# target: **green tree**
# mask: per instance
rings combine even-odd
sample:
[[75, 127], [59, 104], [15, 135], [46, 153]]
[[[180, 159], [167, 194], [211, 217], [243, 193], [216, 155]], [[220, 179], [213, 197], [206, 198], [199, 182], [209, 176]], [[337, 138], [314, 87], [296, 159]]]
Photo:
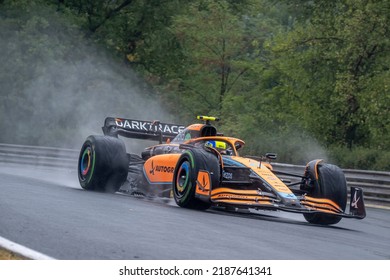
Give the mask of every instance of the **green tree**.
[[135, 1], [133, 0], [112, 1], [108, 0], [58, 0], [58, 6], [60, 10], [62, 5], [75, 9], [79, 15], [84, 15], [86, 19], [87, 29], [92, 33], [94, 33], [108, 21], [112, 19], [122, 12]]
[[[281, 161], [302, 163], [313, 157], [327, 157], [322, 146], [330, 148], [334, 159], [354, 168], [358, 166], [386, 168], [386, 151], [390, 151], [390, 112], [389, 75], [390, 55], [389, 28], [390, 2], [383, 0], [342, 0], [338, 1], [316, 0], [239, 0], [173, 0], [169, 1], [149, 0], [92, 1], [88, 0], [2, 0], [0, 4], [0, 84], [0, 130], [14, 132], [19, 136], [13, 139], [4, 134], [0, 136], [2, 140], [40, 143], [42, 136], [30, 129], [32, 118], [51, 133], [47, 140], [72, 135], [72, 128], [67, 125], [81, 113], [75, 101], [88, 95], [88, 100], [97, 98], [97, 107], [108, 104], [117, 98], [118, 89], [127, 82], [134, 85], [132, 69], [148, 83], [141, 83], [143, 95], [149, 96], [150, 88], [154, 88], [153, 100], [162, 102], [181, 122], [191, 122], [196, 114], [209, 114], [221, 116], [222, 121], [219, 125], [224, 133], [246, 139], [248, 154], [259, 154], [269, 151], [278, 151]], [[42, 102], [51, 100], [44, 109], [56, 111], [56, 123], [65, 129], [58, 130], [50, 120], [41, 117], [36, 109]], [[128, 104], [126, 95], [114, 109], [136, 112], [150, 98]], [[66, 106], [56, 107], [54, 100], [71, 104], [72, 115]], [[78, 78], [78, 83], [69, 82], [73, 73], [86, 73]], [[104, 71], [108, 63], [114, 69], [115, 77]], [[19, 120], [15, 129], [15, 122], [6, 122], [10, 118]], [[87, 62], [86, 67], [80, 65], [80, 61]], [[114, 66], [118, 58], [121, 65]], [[128, 97], [134, 98], [129, 90]], [[104, 59], [109, 52], [109, 60]]]
[[[368, 120], [375, 112], [369, 111], [372, 94], [372, 88], [367, 90], [368, 81], [378, 74], [383, 78], [387, 76], [388, 68], [383, 65], [383, 61], [388, 61], [389, 15], [389, 6], [388, 1], [346, 1], [307, 1], [305, 7], [311, 11], [295, 25], [293, 30], [281, 34], [278, 39], [270, 44], [275, 56], [273, 64], [282, 73], [284, 98], [295, 103], [296, 115], [302, 122], [304, 128], [328, 145], [333, 144], [346, 145], [350, 148], [356, 145], [369, 145], [373, 135]], [[380, 83], [374, 87], [385, 89], [386, 79], [380, 79]], [[379, 123], [388, 123], [385, 116]]]
[[81, 1], [70, 0], [62, 1], [60, 7], [65, 7], [70, 9], [82, 20], [84, 28], [91, 38], [111, 51], [119, 56], [134, 69], [141, 73], [144, 77], [152, 83], [157, 83], [161, 80], [171, 76], [176, 70], [177, 66], [181, 59], [181, 54], [179, 46], [175, 36], [169, 29], [173, 16], [180, 13], [190, 1], [180, 0], [165, 1], [153, 0], [112, 1], [102, 0], [97, 1], [85, 0]]
[[243, 26], [238, 15], [233, 13], [229, 4], [225, 1], [200, 1], [190, 5], [186, 14], [177, 16], [172, 29], [180, 42], [182, 50], [185, 56], [183, 63], [179, 68], [181, 72], [177, 72], [177, 78], [170, 81], [169, 87], [174, 89], [177, 94], [176, 98], [183, 109], [191, 115], [202, 113], [220, 114], [222, 108], [224, 99], [227, 94], [233, 87], [247, 69], [247, 67], [241, 63], [243, 54], [245, 55], [245, 44], [243, 44], [244, 35]]

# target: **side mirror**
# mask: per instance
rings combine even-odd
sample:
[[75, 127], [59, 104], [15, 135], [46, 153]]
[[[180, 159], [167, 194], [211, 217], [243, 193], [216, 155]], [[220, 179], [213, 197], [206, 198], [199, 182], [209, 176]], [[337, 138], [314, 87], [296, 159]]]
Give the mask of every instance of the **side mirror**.
[[277, 159], [277, 154], [275, 153], [266, 153], [265, 156], [267, 159], [272, 160], [273, 160]]

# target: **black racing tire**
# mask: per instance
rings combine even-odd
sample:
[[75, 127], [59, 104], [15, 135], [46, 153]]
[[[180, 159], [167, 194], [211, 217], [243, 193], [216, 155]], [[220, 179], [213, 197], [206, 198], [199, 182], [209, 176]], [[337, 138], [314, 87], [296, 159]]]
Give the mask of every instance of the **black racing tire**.
[[119, 190], [127, 178], [129, 161], [123, 141], [117, 138], [109, 136], [99, 136], [89, 136], [84, 143], [81, 149], [78, 162], [78, 176], [81, 187], [84, 189], [92, 191], [114, 193]]
[[[344, 173], [338, 166], [324, 163], [323, 163], [316, 160], [309, 162], [306, 168], [305, 175], [311, 179], [312, 184], [308, 188], [308, 195], [315, 198], [324, 198], [332, 200], [344, 211], [345, 211], [347, 203], [347, 184]], [[321, 225], [326, 225], [337, 224], [342, 218], [342, 217], [324, 213], [304, 213], [304, 217], [309, 223]], [[317, 169], [318, 175], [318, 180], [316, 180], [315, 169]]]
[[186, 150], [180, 157], [175, 168], [173, 178], [173, 196], [178, 206], [185, 208], [200, 210], [206, 210], [211, 206], [211, 202], [198, 199], [195, 195], [198, 173], [201, 170], [207, 170], [210, 174], [211, 184], [210, 188], [214, 188], [218, 186], [220, 181], [220, 175], [221, 173], [218, 158], [213, 154], [203, 149], [197, 149], [195, 148]]

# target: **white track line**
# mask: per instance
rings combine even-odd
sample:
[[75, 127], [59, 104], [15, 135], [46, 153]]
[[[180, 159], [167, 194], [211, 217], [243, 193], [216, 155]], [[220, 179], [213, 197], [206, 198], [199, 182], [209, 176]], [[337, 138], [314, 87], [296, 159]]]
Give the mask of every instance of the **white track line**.
[[0, 237], [0, 249], [3, 248], [6, 250], [17, 254], [28, 259], [37, 260], [54, 260], [54, 258], [50, 257], [39, 252], [33, 250], [4, 238]]

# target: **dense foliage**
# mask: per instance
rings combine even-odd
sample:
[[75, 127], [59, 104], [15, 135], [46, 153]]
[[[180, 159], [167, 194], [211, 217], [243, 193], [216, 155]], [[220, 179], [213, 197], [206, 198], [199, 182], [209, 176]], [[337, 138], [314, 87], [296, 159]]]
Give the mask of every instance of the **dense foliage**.
[[[102, 86], [102, 80], [108, 77], [100, 71], [108, 64], [112, 70], [107, 83], [126, 95], [127, 81], [131, 84], [137, 83], [137, 97], [128, 89], [129, 100], [105, 105], [112, 107], [107, 111], [102, 103], [98, 110], [103, 114], [124, 115], [131, 118], [139, 118], [138, 112], [146, 112], [151, 101], [158, 102], [165, 109], [158, 113], [156, 109], [141, 116], [148, 119], [166, 117], [175, 122], [190, 123], [196, 114], [218, 115], [222, 120], [219, 125], [224, 133], [244, 139], [247, 143], [245, 153], [257, 155], [270, 151], [279, 153], [279, 161], [300, 164], [314, 158], [326, 158], [346, 168], [390, 170], [390, 2], [386, 0], [309, 0], [169, 0], [165, 1], [153, 0], [1, 0], [0, 5], [0, 116], [1, 142], [15, 142], [50, 145], [72, 134], [79, 119], [77, 112], [87, 118], [94, 106], [78, 108], [76, 104], [83, 95], [67, 95], [62, 88], [71, 84], [71, 91], [88, 93], [91, 87], [98, 91], [97, 100], [110, 100], [116, 91]], [[36, 106], [52, 99], [50, 110], [57, 112], [61, 117], [53, 117], [56, 123], [39, 120], [52, 133], [24, 134], [26, 128], [35, 125], [29, 122], [36, 113]], [[53, 65], [62, 72], [82, 71], [89, 78], [66, 82], [56, 81], [53, 86], [53, 74]], [[42, 75], [51, 81], [50, 85], [57, 90], [43, 96], [31, 89], [31, 84], [42, 80]], [[73, 102], [72, 110], [61, 110], [61, 106], [68, 102]], [[24, 125], [15, 130], [14, 120], [23, 120]], [[68, 65], [67, 71], [61, 71], [64, 64]], [[79, 61], [89, 61], [81, 67]]]

